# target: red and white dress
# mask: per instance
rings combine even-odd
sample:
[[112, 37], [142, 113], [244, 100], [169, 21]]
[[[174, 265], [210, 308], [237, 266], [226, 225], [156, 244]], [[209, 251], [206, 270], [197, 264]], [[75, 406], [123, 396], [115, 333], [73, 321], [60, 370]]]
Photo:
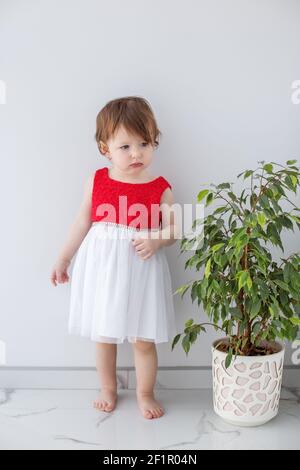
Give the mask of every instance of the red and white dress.
[[172, 186], [161, 176], [147, 183], [126, 183], [110, 178], [108, 168], [104, 167], [95, 172], [93, 186], [91, 216], [92, 225], [77, 251], [71, 277], [70, 309], [68, 330], [70, 334], [77, 334], [98, 342], [123, 343], [125, 339], [130, 342], [141, 340], [158, 343], [171, 341], [177, 333], [173, 300], [171, 277], [164, 247], [160, 248], [156, 253], [146, 260], [141, 259], [131, 241], [139, 237], [144, 237], [161, 228], [161, 212], [159, 208], [161, 197], [165, 189]]

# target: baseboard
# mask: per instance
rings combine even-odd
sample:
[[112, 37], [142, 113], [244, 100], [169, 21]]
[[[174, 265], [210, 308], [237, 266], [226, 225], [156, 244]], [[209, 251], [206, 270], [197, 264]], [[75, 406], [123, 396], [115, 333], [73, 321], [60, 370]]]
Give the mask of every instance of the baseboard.
[[[63, 389], [99, 389], [99, 384], [95, 368], [89, 367], [0, 367], [0, 388], [12, 388], [16, 389], [20, 388]], [[203, 367], [158, 367], [156, 389], [195, 389], [210, 388], [212, 385], [212, 375], [210, 367], [203, 366]], [[135, 379], [135, 371], [133, 367], [121, 367], [117, 369], [118, 388], [123, 389], [135, 389], [136, 384]], [[287, 387], [300, 387], [300, 367], [291, 365], [285, 366], [283, 376], [283, 385]]]

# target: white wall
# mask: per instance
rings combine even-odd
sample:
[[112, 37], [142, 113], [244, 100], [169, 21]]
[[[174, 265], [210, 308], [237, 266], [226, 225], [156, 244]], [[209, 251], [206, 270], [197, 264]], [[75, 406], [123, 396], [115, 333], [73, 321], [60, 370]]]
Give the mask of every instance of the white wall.
[[[17, 1], [1, 0], [0, 5], [0, 79], [7, 83], [7, 103], [0, 106], [1, 204], [2, 210], [1, 239], [1, 299], [0, 338], [7, 343], [7, 366], [94, 366], [94, 345], [85, 339], [67, 336], [67, 326], [70, 286], [65, 284], [54, 288], [49, 281], [50, 271], [80, 202], [85, 179], [93, 170], [106, 165], [106, 160], [99, 154], [93, 139], [96, 114], [108, 100], [125, 95], [136, 94], [146, 97], [154, 108], [164, 138], [155, 158], [153, 174], [162, 174], [173, 184], [176, 203], [194, 203], [202, 184], [233, 181], [237, 174], [247, 168], [253, 168], [260, 159], [282, 162], [299, 157], [300, 139], [299, 127], [300, 107], [291, 103], [291, 83], [300, 77], [299, 47], [300, 41], [300, 3], [296, 0], [155, 0], [151, 1], [139, 0], [69, 0]], [[160, 365], [210, 365], [210, 343], [215, 334], [211, 332], [193, 347], [187, 358], [180, 345], [171, 353], [171, 344], [158, 346]], [[179, 245], [167, 249], [174, 289], [195, 275], [184, 271], [184, 256], [179, 256]], [[175, 301], [178, 326], [183, 327], [185, 320], [198, 313], [196, 306], [177, 297]], [[119, 346], [118, 366], [132, 365], [132, 353], [129, 343]], [[290, 249], [299, 249], [299, 240], [290, 236]]]

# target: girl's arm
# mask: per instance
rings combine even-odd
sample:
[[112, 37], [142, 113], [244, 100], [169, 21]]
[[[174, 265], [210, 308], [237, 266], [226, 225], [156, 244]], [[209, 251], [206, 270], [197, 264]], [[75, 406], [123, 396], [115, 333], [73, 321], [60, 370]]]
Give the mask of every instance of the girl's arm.
[[51, 274], [51, 280], [54, 285], [58, 282], [64, 282], [68, 280], [67, 268], [76, 252], [89, 230], [92, 224], [91, 217], [91, 211], [92, 195], [94, 174], [91, 174], [88, 178], [85, 184], [84, 193], [82, 201], [75, 219], [70, 228], [65, 242], [60, 252]]
[[58, 257], [58, 260], [66, 260], [71, 262], [73, 257], [83, 240], [90, 228], [92, 224], [91, 218], [91, 206], [93, 183], [93, 179], [94, 175], [92, 173], [88, 178], [85, 184], [84, 193], [82, 201], [77, 214], [74, 221], [71, 226], [64, 245]]
[[178, 222], [176, 221], [175, 214], [174, 209], [173, 211], [174, 199], [173, 194], [171, 189], [167, 188], [163, 193], [160, 201], [162, 216], [162, 228], [159, 232], [159, 236], [160, 246], [167, 246], [171, 245], [175, 243], [179, 237], [179, 231]]

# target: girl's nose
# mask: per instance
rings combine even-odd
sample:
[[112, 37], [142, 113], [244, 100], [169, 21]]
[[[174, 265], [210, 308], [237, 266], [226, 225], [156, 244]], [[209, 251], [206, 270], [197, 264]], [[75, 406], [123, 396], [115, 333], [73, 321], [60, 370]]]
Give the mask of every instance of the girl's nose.
[[139, 153], [132, 153], [130, 157], [131, 163], [132, 164], [139, 163], [143, 163], [143, 156]]
[[142, 163], [142, 158], [138, 157], [134, 158], [135, 157], [131, 158], [131, 163], [134, 164], [138, 163]]

